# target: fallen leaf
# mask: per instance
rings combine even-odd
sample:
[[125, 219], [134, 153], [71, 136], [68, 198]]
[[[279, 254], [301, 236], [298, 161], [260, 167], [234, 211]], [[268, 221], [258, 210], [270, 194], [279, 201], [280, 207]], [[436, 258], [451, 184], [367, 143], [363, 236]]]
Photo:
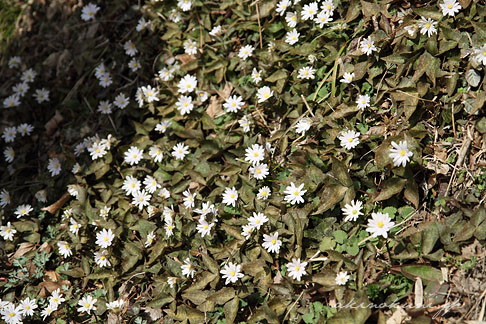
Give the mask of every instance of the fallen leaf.
[[43, 211], [47, 211], [51, 214], [55, 214], [55, 212], [61, 208], [69, 199], [70, 197], [69, 193], [65, 193], [59, 200], [47, 207], [42, 208], [41, 210]]

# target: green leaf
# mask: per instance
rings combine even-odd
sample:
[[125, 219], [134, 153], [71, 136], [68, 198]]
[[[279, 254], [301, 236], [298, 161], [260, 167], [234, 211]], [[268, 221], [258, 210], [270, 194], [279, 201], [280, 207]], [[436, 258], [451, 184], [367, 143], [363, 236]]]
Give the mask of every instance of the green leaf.
[[233, 288], [229, 287], [225, 287], [217, 291], [208, 297], [208, 301], [209, 300], [213, 302], [217, 305], [222, 305], [224, 304], [231, 299], [235, 297], [235, 291]]
[[226, 323], [227, 324], [233, 324], [235, 320], [238, 313], [239, 305], [239, 298], [236, 296], [231, 300], [227, 302], [224, 306], [224, 312]]
[[341, 184], [348, 187], [352, 186], [352, 180], [347, 169], [347, 168], [342, 161], [337, 160], [336, 158], [332, 157], [332, 172], [333, 176], [337, 178]]
[[319, 246], [319, 250], [322, 251], [329, 250], [333, 250], [336, 245], [336, 242], [330, 237], [324, 237], [321, 242]]
[[422, 249], [422, 253], [427, 255], [428, 254], [432, 251], [436, 243], [439, 238], [439, 229], [437, 223], [434, 222], [429, 224], [427, 228], [423, 231], [422, 232], [422, 243], [421, 245]]
[[386, 200], [401, 192], [408, 181], [405, 179], [395, 177], [390, 179], [386, 180], [381, 187], [381, 191], [379, 193], [374, 199], [375, 202], [380, 201]]
[[317, 210], [312, 214], [314, 215], [321, 214], [328, 210], [332, 208], [343, 199], [345, 195], [348, 188], [339, 184], [329, 184], [331, 185], [326, 185], [321, 193], [320, 200], [320, 204]]
[[442, 275], [441, 271], [437, 269], [427, 265], [405, 265], [401, 267], [401, 273], [406, 277], [414, 281], [419, 276], [422, 280], [429, 281], [435, 281], [439, 282], [442, 281]]
[[347, 233], [341, 230], [338, 230], [334, 232], [334, 237], [337, 243], [341, 244], [345, 243], [344, 242], [347, 238]]

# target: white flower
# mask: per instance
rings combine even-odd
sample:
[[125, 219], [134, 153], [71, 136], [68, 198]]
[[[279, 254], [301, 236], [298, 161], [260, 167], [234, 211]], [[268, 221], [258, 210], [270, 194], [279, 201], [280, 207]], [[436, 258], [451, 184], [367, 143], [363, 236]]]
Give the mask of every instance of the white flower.
[[0, 207], [4, 208], [6, 205], [10, 204], [11, 201], [9, 192], [5, 189], [1, 189], [3, 190], [0, 193]]
[[14, 56], [9, 59], [8, 64], [9, 68], [14, 68], [18, 67], [18, 66], [21, 62], [21, 58], [17, 56]]
[[242, 226], [242, 231], [241, 235], [245, 237], [245, 238], [247, 241], [255, 229], [251, 224], [247, 224], [247, 225]]
[[14, 94], [10, 96], [6, 98], [5, 98], [3, 102], [4, 108], [12, 108], [17, 106], [20, 105], [20, 97], [16, 94]]
[[352, 221], [356, 221], [360, 215], [363, 215], [362, 211], [361, 213], [362, 207], [362, 202], [357, 200], [353, 201], [355, 200], [351, 201], [351, 204], [346, 204], [344, 208], [342, 208], [342, 213], [346, 216], [344, 220], [346, 222]]
[[245, 277], [244, 276], [241, 272], [241, 265], [233, 264], [232, 262], [228, 262], [220, 272], [223, 276], [221, 278], [226, 279], [225, 284], [231, 283], [235, 283], [238, 279]]
[[58, 159], [56, 158], [51, 158], [50, 160], [49, 158], [48, 169], [51, 174], [51, 176], [54, 176], [59, 175], [59, 174], [61, 170], [61, 165]]
[[287, 23], [290, 28], [295, 28], [297, 24], [297, 16], [296, 12], [288, 12], [286, 15], [285, 19]]
[[355, 77], [355, 73], [345, 72], [342, 79], [340, 81], [343, 83], [348, 83], [348, 84], [352, 82], [354, 77]]
[[23, 216], [28, 216], [29, 214], [33, 209], [30, 204], [23, 204], [25, 205], [20, 205], [16, 208], [15, 215], [19, 218]]
[[161, 162], [163, 157], [163, 154], [160, 148], [155, 146], [152, 146], [149, 150], [149, 154], [154, 160], [154, 162]]
[[298, 42], [300, 34], [300, 32], [299, 34], [295, 28], [290, 31], [286, 33], [286, 35], [285, 42], [289, 44], [289, 45], [293, 45]]
[[236, 112], [241, 109], [241, 107], [245, 104], [242, 99], [244, 99], [240, 96], [235, 95], [233, 96], [228, 97], [223, 105], [227, 112]]
[[3, 132], [2, 137], [6, 143], [13, 142], [16, 136], [17, 132], [17, 127], [6, 127]]
[[99, 105], [97, 110], [103, 114], [108, 114], [112, 113], [112, 104], [108, 102], [110, 101], [105, 100], [107, 101], [100, 101]]
[[368, 55], [372, 54], [373, 51], [377, 51], [377, 49], [374, 44], [374, 42], [375, 41], [371, 40], [371, 36], [367, 37], [369, 38], [363, 39], [360, 43], [360, 50], [364, 53]]
[[214, 36], [212, 37], [217, 36], [222, 32], [222, 28], [219, 24], [218, 26], [214, 26], [210, 32], [209, 31], [209, 35]]
[[22, 311], [20, 306], [15, 307], [14, 303], [10, 303], [5, 306], [2, 308], [0, 313], [2, 316], [3, 321], [8, 324], [21, 324], [22, 322]]
[[141, 88], [144, 95], [148, 103], [155, 101], [159, 101], [158, 94], [158, 90], [154, 89], [149, 85], [145, 87], [143, 87]]
[[105, 88], [112, 84], [113, 82], [110, 74], [109, 73], [105, 73], [104, 76], [103, 74], [99, 80], [100, 85]]
[[181, 79], [178, 85], [179, 90], [179, 93], [190, 93], [194, 91], [197, 86], [197, 80], [194, 76], [187, 74]]
[[125, 94], [121, 93], [115, 97], [115, 101], [112, 103], [116, 106], [121, 109], [124, 109], [129, 103], [129, 98], [126, 97]]
[[314, 20], [315, 23], [319, 25], [319, 28], [323, 28], [325, 23], [326, 24], [330, 22], [334, 20], [333, 19], [331, 16], [333, 14], [325, 10], [321, 10], [323, 11], [320, 11], [316, 18]]
[[281, 0], [277, 5], [276, 12], [280, 14], [281, 17], [285, 12], [288, 7], [291, 6], [291, 1], [289, 0]]
[[161, 133], [165, 133], [168, 128], [171, 124], [171, 121], [167, 120], [164, 120], [162, 121], [156, 125], [155, 130]]
[[131, 146], [124, 154], [124, 162], [131, 165], [138, 164], [143, 157], [143, 150], [141, 150], [134, 146]]
[[133, 204], [139, 208], [140, 211], [142, 208], [150, 205], [150, 200], [152, 196], [144, 190], [140, 190], [142, 191], [137, 191], [137, 192], [133, 194], [132, 204]]
[[267, 186], [263, 186], [265, 187], [260, 188], [257, 195], [257, 199], [265, 200], [271, 195], [271, 191], [269, 187]]
[[257, 229], [260, 229], [261, 226], [269, 220], [263, 213], [257, 213], [253, 212], [253, 216], [249, 218], [248, 217], [249, 224], [253, 227]]
[[138, 52], [134, 43], [130, 40], [129, 40], [125, 42], [123, 46], [126, 54], [130, 56], [135, 56]]
[[327, 11], [331, 16], [335, 8], [332, 0], [327, 0], [322, 2], [321, 7], [324, 11]]
[[348, 272], [339, 272], [336, 277], [336, 279], [335, 281], [337, 285], [344, 285], [346, 284], [350, 277], [351, 276], [346, 273]]
[[346, 130], [348, 131], [341, 132], [340, 136], [338, 137], [341, 142], [341, 146], [345, 148], [346, 150], [350, 150], [357, 146], [359, 143], [359, 139], [360, 133], [352, 130]]
[[185, 40], [183, 44], [185, 51], [186, 54], [191, 55], [196, 55], [197, 53], [197, 45], [195, 41], [191, 40]]
[[135, 97], [136, 100], [139, 105], [139, 107], [142, 107], [144, 102], [144, 97], [142, 87], [138, 87], [137, 90]]
[[4, 155], [6, 162], [11, 163], [12, 163], [15, 157], [15, 152], [12, 147], [8, 146], [10, 147], [6, 147], [3, 153], [4, 153]]
[[169, 237], [173, 235], [173, 231], [175, 226], [174, 225], [171, 219], [169, 223], [166, 218], [164, 229], [165, 227], [167, 237]]
[[166, 68], [164, 68], [158, 72], [159, 78], [164, 81], [170, 81], [173, 77], [173, 72], [170, 70]]
[[255, 165], [264, 160], [265, 156], [265, 152], [263, 146], [262, 146], [258, 144], [253, 144], [252, 146], [247, 148], [245, 151], [245, 160], [253, 165]]
[[170, 198], [170, 193], [166, 188], [162, 188], [159, 192], [159, 196], [164, 198], [166, 199]]
[[312, 2], [304, 6], [301, 12], [302, 20], [307, 20], [311, 19], [312, 20], [317, 13], [318, 10], [318, 6], [317, 2]]
[[111, 229], [105, 230], [107, 229], [104, 229], [96, 234], [96, 241], [95, 243], [102, 248], [106, 249], [107, 248], [110, 246], [111, 246], [112, 241], [114, 238], [115, 237]]
[[81, 17], [84, 21], [88, 21], [94, 19], [95, 14], [101, 9], [96, 5], [92, 3], [89, 3], [82, 8], [82, 12]]
[[196, 92], [197, 97], [201, 103], [205, 102], [208, 98], [208, 93], [206, 91], [202, 91], [198, 90]]
[[75, 163], [72, 169], [72, 173], [74, 174], [78, 174], [82, 169], [79, 163]]
[[189, 278], [189, 277], [193, 278], [195, 273], [195, 271], [194, 266], [190, 263], [190, 259], [188, 258], [186, 258], [183, 265], [181, 265], [182, 275], [183, 275]]
[[460, 4], [454, 0], [444, 0], [444, 3], [439, 5], [442, 10], [443, 15], [455, 16], [455, 14], [459, 12], [462, 8]]
[[195, 203], [195, 199], [196, 193], [191, 194], [190, 190], [188, 189], [182, 193], [185, 198], [183, 198], [185, 208], [189, 209], [194, 207]]
[[23, 83], [19, 83], [12, 87], [13, 93], [21, 97], [25, 95], [29, 89], [30, 88], [28, 84], [25, 82], [21, 82]]
[[256, 84], [258, 84], [262, 79], [261, 75], [262, 71], [260, 71], [255, 68], [253, 68], [251, 76], [252, 81]]
[[79, 230], [81, 227], [81, 226], [75, 219], [71, 218], [70, 221], [71, 224], [69, 228], [70, 232], [71, 232], [76, 235], [77, 235]]
[[216, 210], [214, 205], [209, 202], [205, 202], [204, 204], [203, 202], [201, 209], [195, 209], [194, 211], [197, 213], [203, 215], [201, 216], [205, 216], [210, 213], [214, 213]]
[[38, 308], [38, 306], [35, 299], [31, 299], [28, 297], [27, 297], [21, 301], [19, 306], [20, 308], [21, 314], [24, 316], [33, 316], [34, 312], [34, 310]]
[[37, 89], [35, 92], [34, 96], [37, 102], [37, 103], [41, 103], [45, 101], [49, 101], [49, 92], [48, 90], [43, 88], [44, 89]]
[[310, 118], [304, 117], [295, 125], [296, 131], [298, 133], [302, 135], [305, 135], [305, 132], [309, 130], [312, 124], [312, 120]]
[[44, 321], [48, 315], [49, 316], [52, 312], [53, 312], [57, 310], [58, 306], [55, 304], [50, 303], [41, 311], [41, 315], [43, 319]]
[[295, 186], [293, 182], [291, 182], [291, 185], [286, 187], [285, 191], [283, 192], [287, 195], [284, 198], [285, 201], [292, 204], [293, 205], [297, 203], [303, 203], [304, 201], [305, 200], [301, 197], [306, 193], [307, 190], [303, 190], [304, 184], [302, 184], [298, 187]]
[[102, 144], [99, 142], [94, 142], [89, 148], [88, 146], [88, 151], [90, 154], [93, 160], [103, 157], [107, 152], [106, 150], [106, 146]]
[[89, 315], [90, 313], [90, 312], [95, 310], [97, 309], [95, 305], [95, 304], [97, 301], [97, 299], [89, 295], [87, 295], [78, 301], [78, 305], [82, 307], [80, 307], [78, 308], [78, 312], [87, 312]]
[[427, 34], [429, 38], [430, 37], [438, 32], [435, 26], [437, 25], [437, 22], [433, 20], [430, 18], [426, 19], [425, 17], [421, 17], [421, 19], [418, 23], [418, 25], [420, 29], [420, 33], [424, 35]]
[[366, 95], [359, 95], [359, 96], [356, 102], [358, 106], [359, 109], [363, 110], [368, 107], [370, 107], [370, 98], [368, 94], [364, 94]]
[[190, 96], [180, 96], [177, 102], [176, 103], [176, 108], [180, 111], [181, 115], [189, 114], [192, 110], [193, 110], [194, 106], [192, 102], [192, 97]]
[[273, 234], [269, 235], [263, 234], [264, 243], [262, 245], [268, 252], [273, 253], [277, 253], [278, 255], [281, 245], [282, 247], [282, 241], [278, 239], [278, 232], [274, 232]]
[[201, 216], [199, 220], [199, 223], [196, 228], [199, 234], [200, 232], [201, 236], [202, 237], [209, 235], [211, 230], [214, 225], [214, 223], [208, 223], [206, 220], [204, 216]]
[[139, 60], [135, 58], [132, 58], [128, 64], [128, 67], [132, 70], [130, 71], [134, 72], [141, 68]]
[[17, 231], [12, 227], [10, 222], [8, 222], [7, 225], [0, 226], [0, 235], [4, 240], [8, 240], [13, 241], [13, 239], [14, 235]]
[[300, 259], [293, 258], [291, 262], [287, 264], [287, 268], [288, 274], [289, 277], [294, 279], [300, 281], [303, 274], [304, 275], [308, 273], [305, 270], [306, 265], [307, 267], [307, 262], [301, 262]]
[[33, 130], [34, 128], [33, 126], [27, 123], [21, 123], [17, 128], [18, 133], [22, 134], [20, 135], [23, 136], [29, 136]]
[[297, 78], [304, 79], [314, 79], [315, 77], [314, 73], [315, 73], [316, 70], [314, 68], [310, 67], [302, 67], [298, 72]]
[[57, 241], [58, 250], [59, 248], [59, 253], [65, 258], [72, 255], [72, 251], [70, 247], [69, 246], [68, 242], [64, 241], [59, 241], [58, 243]]
[[170, 288], [174, 288], [175, 285], [177, 281], [177, 278], [175, 277], [168, 277], [167, 280], [167, 282], [170, 287]]
[[133, 195], [140, 190], [141, 186], [141, 182], [134, 177], [132, 176], [127, 176], [124, 181], [123, 184], [122, 189], [125, 190], [127, 196], [128, 195]]
[[245, 60], [250, 56], [251, 56], [254, 50], [254, 47], [250, 45], [247, 45], [240, 48], [238, 56], [243, 60]]
[[141, 17], [138, 22], [138, 23], [136, 27], [136, 31], [140, 32], [141, 31], [145, 29], [150, 26], [150, 21], [146, 21], [144, 17]]
[[32, 82], [35, 78], [37, 74], [32, 68], [29, 68], [29, 69], [23, 72], [21, 78], [22, 81], [27, 83]]
[[478, 48], [474, 50], [474, 56], [477, 61], [483, 63], [481, 64], [486, 65], [486, 45], [482, 45], [484, 46]]
[[58, 288], [52, 292], [50, 297], [49, 298], [49, 303], [53, 304], [57, 306], [58, 306], [65, 301], [65, 298], [63, 298], [63, 294], [61, 294], [61, 292], [60, 288]]
[[223, 195], [223, 200], [222, 202], [227, 205], [231, 205], [234, 207], [236, 207], [236, 202], [238, 198], [238, 191], [233, 187], [231, 188], [227, 187], [224, 192]]
[[399, 144], [398, 144], [393, 141], [391, 142], [392, 148], [390, 148], [390, 152], [389, 157], [393, 159], [394, 166], [396, 167], [401, 166], [405, 167], [408, 162], [409, 162], [411, 157], [413, 156], [413, 152], [409, 151], [407, 144], [407, 141], [400, 141]]
[[119, 299], [108, 303], [106, 303], [106, 307], [108, 310], [112, 310], [116, 309], [120, 310], [124, 305], [125, 304], [125, 300], [121, 299]]
[[250, 173], [255, 179], [259, 180], [263, 180], [269, 173], [268, 167], [267, 164], [258, 164], [249, 168]]
[[156, 237], [154, 233], [154, 231], [152, 231], [152, 232], [148, 234], [146, 240], [144, 244], [144, 247], [147, 248], [151, 246]]
[[105, 219], [107, 218], [111, 209], [111, 207], [105, 206], [102, 208], [100, 208], [99, 213], [100, 217], [104, 218]]
[[185, 157], [189, 152], [189, 147], [187, 146], [183, 143], [178, 143], [173, 147], [172, 156], [173, 156], [178, 160], [183, 160]]
[[380, 212], [378, 213], [372, 213], [372, 219], [368, 220], [367, 228], [366, 231], [372, 234], [373, 237], [382, 236], [385, 238], [389, 237], [387, 232], [393, 227], [395, 223], [391, 221], [391, 220], [388, 214], [385, 214]]
[[245, 132], [245, 133], [250, 131], [250, 121], [247, 116], [245, 116], [239, 120], [238, 119], [239, 126], [243, 128], [243, 132]]
[[181, 20], [181, 16], [180, 12], [175, 9], [172, 9], [172, 10], [169, 17], [171, 21], [176, 23], [180, 21]]
[[192, 0], [178, 0], [177, 6], [183, 11], [189, 11], [191, 8], [192, 4]]
[[107, 257], [108, 255], [108, 251], [106, 250], [104, 250], [100, 252], [95, 252], [95, 263], [100, 267], [107, 267], [111, 266], [111, 264]]
[[264, 87], [258, 89], [257, 92], [258, 103], [261, 103], [265, 101], [273, 96], [273, 92], [268, 86], [264, 86]]

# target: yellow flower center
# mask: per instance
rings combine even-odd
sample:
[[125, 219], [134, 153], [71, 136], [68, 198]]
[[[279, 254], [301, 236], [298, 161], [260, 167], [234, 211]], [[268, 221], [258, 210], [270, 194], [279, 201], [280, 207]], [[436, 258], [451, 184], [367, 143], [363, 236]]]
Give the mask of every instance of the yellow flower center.
[[236, 196], [232, 193], [231, 195], [230, 193], [230, 197], [233, 198]]
[[173, 228], [173, 227], [174, 226], [170, 225], [166, 227], [170, 230], [174, 229]]
[[351, 142], [349, 143], [353, 142], [353, 138], [351, 136], [348, 140], [348, 142]]
[[208, 225], [204, 225], [204, 229], [208, 229], [210, 227]]
[[357, 210], [352, 210], [352, 214], [357, 214]]
[[266, 190], [265, 192], [264, 190], [261, 194], [262, 196], [266, 196], [267, 194]]
[[26, 211], [25, 209], [21, 209], [21, 213], [23, 214], [27, 212]]
[[301, 270], [300, 269], [300, 266], [296, 266], [295, 269], [297, 271]]
[[90, 308], [90, 304], [88, 303], [86, 303], [85, 306], [86, 308]]
[[261, 169], [257, 169], [256, 172], [256, 173], [260, 174], [261, 173]]
[[406, 151], [402, 149], [399, 153], [400, 156], [402, 157], [406, 156]]
[[231, 276], [235, 276], [235, 272], [233, 271], [231, 271], [230, 274]]
[[11, 229], [6, 229], [6, 233], [10, 233], [11, 231]]
[[260, 224], [260, 220], [257, 219], [256, 222], [256, 224]]
[[298, 191], [294, 191], [294, 196], [299, 196], [299, 192]]
[[[269, 94], [267, 93], [266, 92], [263, 96], [265, 97], [263, 98], [269, 98]], [[294, 39], [295, 39], [295, 38], [294, 37]]]
[[133, 154], [132, 156], [134, 159], [137, 158], [137, 154]]
[[274, 239], [270, 242], [272, 242], [272, 244], [276, 244], [276, 240]]
[[191, 84], [187, 84], [186, 86], [189, 90], [191, 88]]
[[428, 30], [431, 26], [431, 24], [430, 23], [426, 23], [425, 26]]
[[13, 313], [12, 311], [10, 314], [9, 312], [9, 317], [13, 318], [15, 315], [14, 311]]
[[378, 221], [377, 225], [379, 229], [380, 228], [383, 228], [384, 224], [382, 221]]
[[108, 240], [108, 237], [104, 237], [104, 241], [107, 242], [108, 242], [109, 238]]
[[452, 4], [449, 4], [448, 7], [448, 9], [452, 9], [453, 5], [452, 7]]

